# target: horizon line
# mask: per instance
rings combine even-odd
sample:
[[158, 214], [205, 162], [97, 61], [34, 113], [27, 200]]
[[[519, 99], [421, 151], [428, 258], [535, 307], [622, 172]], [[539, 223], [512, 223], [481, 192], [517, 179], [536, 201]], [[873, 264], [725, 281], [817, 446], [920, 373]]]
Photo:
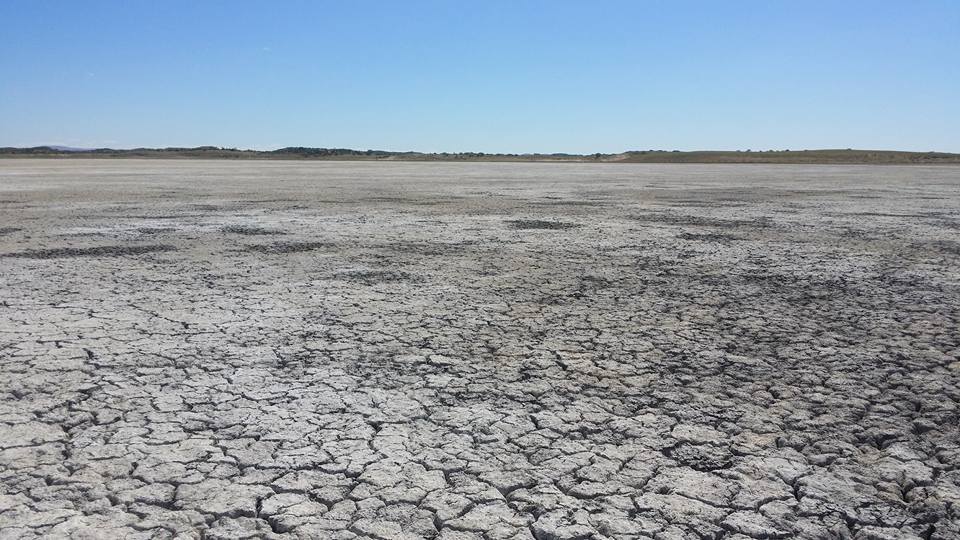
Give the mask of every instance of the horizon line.
[[816, 152], [870, 152], [924, 154], [947, 154], [960, 155], [960, 152], [937, 150], [909, 150], [847, 147], [819, 148], [783, 149], [697, 149], [691, 150], [654, 148], [648, 149], [631, 149], [614, 152], [571, 152], [555, 151], [511, 152], [507, 151], [489, 152], [468, 150], [446, 151], [397, 150], [340, 146], [284, 146], [265, 149], [210, 145], [186, 146], [142, 146], [114, 147], [110, 146], [82, 147], [59, 144], [43, 144], [24, 146], [0, 146], [0, 151], [20, 150], [18, 151], [47, 149], [64, 153], [82, 153], [110, 151], [124, 152], [137, 151], [196, 151], [200, 150], [260, 153], [276, 153], [302, 151], [323, 151], [394, 154], [504, 156], [580, 156], [584, 157], [601, 156], [614, 156], [635, 153], [783, 153]]

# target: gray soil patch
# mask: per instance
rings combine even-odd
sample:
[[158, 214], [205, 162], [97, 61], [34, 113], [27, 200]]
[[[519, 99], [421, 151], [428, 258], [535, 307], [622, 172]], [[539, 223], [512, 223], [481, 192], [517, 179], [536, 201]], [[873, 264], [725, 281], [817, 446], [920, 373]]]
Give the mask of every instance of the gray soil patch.
[[333, 244], [325, 242], [274, 242], [269, 244], [263, 244], [249, 245], [244, 248], [245, 251], [272, 254], [283, 254], [305, 252], [331, 247]]
[[0, 236], [11, 234], [19, 231], [22, 229], [15, 227], [0, 227]]
[[752, 219], [742, 219], [718, 218], [703, 216], [695, 216], [671, 213], [663, 212], [665, 213], [654, 213], [632, 216], [632, 220], [648, 223], [656, 223], [672, 225], [702, 226], [709, 227], [736, 227], [767, 228], [772, 226], [772, 222], [768, 218]]
[[740, 238], [733, 235], [721, 233], [695, 233], [685, 232], [678, 235], [680, 239], [707, 242], [727, 243], [732, 241], [743, 240]]
[[525, 219], [521, 220], [511, 220], [507, 221], [512, 228], [522, 230], [559, 230], [572, 229], [580, 226], [579, 224], [567, 222], [540, 220], [530, 220]]
[[455, 255], [467, 251], [471, 248], [476, 246], [480, 243], [473, 241], [448, 243], [438, 242], [401, 242], [384, 245], [383, 247], [398, 254], [402, 254], [424, 256], [440, 256]]
[[603, 201], [579, 200], [551, 200], [553, 199], [545, 201], [537, 201], [533, 203], [542, 206], [579, 206], [588, 207], [605, 206], [610, 203]]
[[70, 247], [35, 250], [30, 250], [2, 255], [4, 257], [18, 258], [45, 259], [82, 257], [111, 257], [134, 256], [149, 253], [175, 251], [174, 246], [157, 244], [159, 245], [125, 246], [116, 245], [79, 248]]
[[419, 281], [418, 277], [406, 272], [389, 270], [372, 270], [368, 271], [355, 271], [345, 272], [337, 275], [338, 278], [348, 281], [370, 285], [381, 283], [390, 283], [408, 281]]
[[960, 242], [947, 240], [943, 240], [941, 241], [933, 241], [928, 244], [929, 248], [940, 253], [955, 255], [960, 255]]
[[232, 225], [225, 226], [220, 229], [223, 232], [233, 234], [249, 236], [283, 235], [287, 233], [280, 231], [268, 229], [256, 226]]
[[728, 468], [731, 466], [733, 461], [731, 453], [726, 448], [707, 445], [699, 445], [681, 444], [667, 452], [669, 456], [678, 462], [699, 471], [710, 471]]
[[960, 220], [956, 219], [946, 218], [939, 221], [938, 225], [944, 228], [954, 230], [960, 230]]

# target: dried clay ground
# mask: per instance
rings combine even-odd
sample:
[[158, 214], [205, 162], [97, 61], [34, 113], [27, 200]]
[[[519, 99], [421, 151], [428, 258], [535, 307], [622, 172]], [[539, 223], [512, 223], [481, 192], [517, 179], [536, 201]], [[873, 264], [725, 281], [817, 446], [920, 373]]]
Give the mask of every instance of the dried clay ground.
[[143, 538], [742, 539], [758, 538], [954, 539], [960, 537], [960, 167], [330, 163], [193, 161], [8, 160], [0, 168], [0, 538]]

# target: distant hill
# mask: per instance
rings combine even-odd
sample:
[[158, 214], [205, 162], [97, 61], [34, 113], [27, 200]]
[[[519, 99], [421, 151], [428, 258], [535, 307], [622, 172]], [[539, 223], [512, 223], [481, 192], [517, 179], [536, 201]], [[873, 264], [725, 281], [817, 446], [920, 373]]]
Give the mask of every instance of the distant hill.
[[87, 148], [81, 148], [65, 146], [51, 145], [47, 147], [49, 148], [64, 152], [87, 152], [93, 149]]
[[879, 150], [832, 149], [820, 150], [745, 151], [691, 151], [687, 152], [658, 150], [630, 151], [617, 154], [489, 154], [480, 152], [440, 153], [401, 152], [380, 150], [359, 150], [339, 148], [288, 147], [269, 151], [246, 150], [208, 146], [188, 148], [175, 147], [163, 148], [112, 149], [108, 148], [86, 149], [55, 146], [42, 146], [28, 148], [0, 147], [0, 157], [65, 158], [75, 159], [96, 158], [233, 159], [371, 160], [422, 161], [481, 161], [548, 162], [637, 163], [771, 163], [794, 164], [960, 164], [960, 154], [936, 152], [911, 152]]

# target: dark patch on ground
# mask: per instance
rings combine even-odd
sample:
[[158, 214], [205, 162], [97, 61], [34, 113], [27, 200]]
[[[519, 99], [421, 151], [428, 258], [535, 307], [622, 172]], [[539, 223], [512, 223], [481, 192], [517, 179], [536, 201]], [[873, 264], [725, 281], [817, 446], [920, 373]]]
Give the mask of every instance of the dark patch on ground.
[[409, 273], [401, 271], [385, 270], [371, 270], [369, 271], [355, 271], [345, 272], [337, 275], [337, 278], [353, 282], [369, 285], [380, 283], [390, 283], [408, 281], [421, 281], [420, 278]]
[[926, 218], [937, 217], [941, 213], [909, 213], [903, 214], [895, 213], [873, 212], [850, 212], [852, 213], [840, 214], [834, 214], [832, 215], [849, 216], [880, 217], [903, 218]]
[[696, 200], [687, 200], [681, 199], [679, 200], [671, 200], [670, 202], [671, 206], [686, 207], [713, 208], [743, 207], [748, 205], [742, 202], [731, 202], [724, 200], [714, 200], [710, 201]]
[[281, 231], [271, 230], [256, 226], [231, 225], [222, 227], [221, 231], [226, 233], [250, 236], [280, 235], [287, 234]]
[[939, 221], [938, 225], [945, 228], [953, 230], [960, 230], [960, 220], [949, 218], [945, 218]]
[[401, 197], [378, 196], [376, 197], [372, 197], [361, 199], [361, 201], [374, 202], [402, 202], [406, 200]]
[[697, 233], [683, 232], [677, 237], [686, 240], [725, 243], [733, 241], [742, 240], [742, 238], [733, 235], [721, 233]]
[[16, 227], [0, 227], [0, 236], [1, 236], [14, 233], [19, 231], [23, 229], [21, 229]]
[[571, 200], [553, 199], [547, 198], [552, 200], [542, 201], [535, 201], [534, 204], [544, 206], [588, 206], [586, 207], [603, 206], [611, 203], [604, 201], [580, 200]]
[[698, 446], [682, 443], [668, 451], [668, 455], [679, 463], [699, 471], [710, 471], [729, 468], [733, 462], [732, 454], [725, 448], [706, 445]]
[[522, 230], [560, 230], [576, 228], [580, 226], [579, 224], [566, 222], [539, 220], [511, 220], [507, 222], [512, 228]]
[[769, 218], [751, 219], [733, 219], [715, 218], [703, 216], [695, 216], [678, 214], [663, 212], [632, 216], [631, 219], [642, 222], [649, 223], [659, 223], [673, 225], [707, 226], [712, 227], [740, 227], [763, 228], [774, 226]]
[[326, 242], [274, 242], [269, 244], [263, 244], [247, 245], [244, 250], [250, 252], [256, 252], [270, 254], [280, 254], [295, 253], [311, 251], [329, 247], [334, 244]]
[[58, 236], [71, 237], [77, 237], [81, 238], [88, 237], [103, 237], [107, 236], [107, 233], [100, 231], [88, 231], [90, 232], [85, 232], [69, 233], [61, 234]]
[[579, 278], [579, 284], [576, 290], [570, 294], [570, 298], [579, 299], [599, 291], [615, 288], [617, 284], [614, 280], [601, 276], [589, 275], [585, 275]]
[[248, 204], [271, 203], [282, 203], [295, 202], [295, 199], [285, 199], [280, 198], [276, 199], [263, 199], [241, 200], [235, 201], [236, 203], [241, 204]]
[[427, 256], [438, 256], [451, 255], [464, 252], [468, 247], [477, 245], [480, 242], [472, 241], [446, 243], [442, 242], [399, 242], [382, 246], [384, 248], [404, 254], [413, 254]]
[[175, 231], [176, 229], [172, 227], [141, 227], [136, 229], [138, 233], [145, 234], [160, 234]]
[[876, 240], [877, 236], [865, 230], [849, 227], [845, 227], [839, 231], [839, 236], [843, 238], [862, 240]]
[[156, 252], [175, 251], [174, 246], [158, 244], [156, 245], [128, 246], [102, 246], [83, 248], [73, 248], [73, 247], [32, 250], [1, 255], [2, 257], [44, 259], [83, 257], [110, 257], [131, 256]]
[[128, 212], [136, 210], [141, 210], [141, 207], [138, 205], [128, 204], [130, 205], [122, 204], [114, 205], [103, 208], [103, 211], [107, 213], [115, 213]]
[[408, 204], [419, 206], [435, 206], [449, 204], [454, 204], [458, 202], [461, 198], [448, 198], [444, 199], [416, 200], [408, 201]]
[[960, 255], [960, 241], [941, 240], [939, 241], [934, 241], [927, 243], [927, 247], [932, 250], [940, 253], [944, 253], [954, 255]]
[[136, 215], [121, 216], [121, 218], [128, 219], [146, 219], [144, 220], [173, 219], [196, 218], [205, 217], [201, 214], [140, 214]]

